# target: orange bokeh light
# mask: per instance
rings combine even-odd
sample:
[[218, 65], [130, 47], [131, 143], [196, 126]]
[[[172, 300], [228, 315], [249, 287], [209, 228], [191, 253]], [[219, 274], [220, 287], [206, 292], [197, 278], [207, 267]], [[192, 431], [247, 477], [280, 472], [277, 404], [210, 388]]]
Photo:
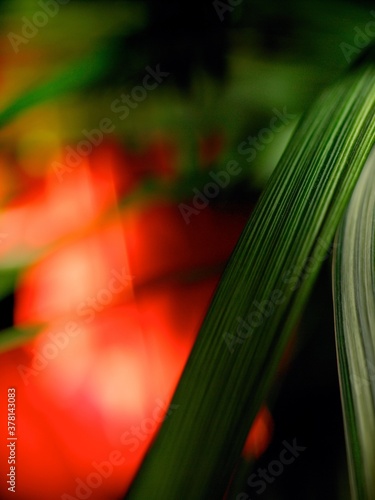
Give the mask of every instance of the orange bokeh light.
[[[19, 325], [45, 323], [35, 340], [0, 356], [0, 389], [4, 395], [8, 387], [15, 387], [17, 392], [17, 440], [18, 499], [76, 498], [90, 490], [90, 499], [119, 499], [131, 482], [165, 414], [224, 266], [247, 220], [243, 215], [227, 214], [208, 207], [187, 226], [175, 203], [163, 201], [131, 206], [120, 212], [116, 209], [118, 198], [135, 186], [144, 172], [139, 164], [122, 175], [121, 166], [131, 158], [116, 145], [107, 143], [98, 149], [61, 183], [47, 176], [31, 194], [22, 195], [4, 208], [0, 221], [0, 228], [13, 234], [1, 251], [5, 260], [32, 249], [43, 250], [38, 259], [21, 274], [16, 291], [15, 322]], [[245, 453], [260, 454], [266, 446], [270, 433], [270, 416], [263, 410], [250, 434]], [[154, 148], [165, 172], [173, 171], [165, 163], [170, 153], [163, 155], [160, 148]], [[12, 498], [2, 482], [0, 489], [1, 498]], [[6, 450], [0, 450], [1, 470], [6, 466]], [[0, 410], [6, 413], [3, 397]], [[152, 155], [148, 151], [147, 161], [152, 163]]]

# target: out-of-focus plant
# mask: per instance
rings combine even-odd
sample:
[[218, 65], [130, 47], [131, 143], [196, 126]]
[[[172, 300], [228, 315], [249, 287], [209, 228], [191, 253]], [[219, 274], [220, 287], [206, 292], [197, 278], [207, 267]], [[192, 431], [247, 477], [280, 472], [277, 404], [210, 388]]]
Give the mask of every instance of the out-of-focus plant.
[[[177, 7], [172, 1], [85, 2], [73, 0], [41, 16], [29, 2], [15, 1], [3, 6], [2, 24], [5, 35], [3, 94], [1, 98], [0, 189], [0, 293], [3, 309], [13, 310], [2, 318], [0, 383], [4, 394], [11, 385], [17, 389], [17, 493], [20, 498], [117, 498], [130, 487], [128, 498], [247, 498], [243, 487], [255, 461], [268, 446], [273, 425], [266, 401], [290, 358], [296, 326], [322, 265], [331, 255], [333, 238], [375, 141], [374, 51], [365, 30], [373, 17], [361, 4], [312, 1], [307, 9], [295, 2], [289, 11], [275, 2], [234, 2], [218, 13], [218, 2], [191, 2]], [[340, 374], [353, 498], [372, 498], [374, 404], [373, 399], [373, 237], [372, 173], [363, 174], [340, 231], [336, 260], [335, 300]], [[302, 121], [295, 119], [327, 84]], [[362, 221], [351, 246], [351, 230], [361, 213]], [[348, 70], [348, 49], [360, 59]], [[1, 470], [7, 467], [7, 450], [1, 449]], [[1, 483], [3, 498], [13, 494]], [[349, 266], [349, 280], [341, 278]], [[36, 21], [49, 17], [43, 27]], [[265, 191], [252, 211], [261, 189]]]

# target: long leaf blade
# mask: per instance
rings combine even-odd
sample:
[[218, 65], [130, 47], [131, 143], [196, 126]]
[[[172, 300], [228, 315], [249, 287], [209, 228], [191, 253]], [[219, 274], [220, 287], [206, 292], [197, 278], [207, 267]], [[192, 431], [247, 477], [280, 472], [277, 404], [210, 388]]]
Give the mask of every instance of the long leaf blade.
[[375, 133], [375, 66], [371, 60], [353, 70], [318, 99], [297, 129], [248, 224], [243, 233], [220, 283], [172, 402], [180, 405], [179, 411], [166, 420], [129, 493], [130, 499], [158, 498], [167, 500], [186, 498], [192, 499], [222, 498], [246, 437], [249, 426], [271, 386], [281, 356], [295, 323], [307, 299], [321, 264], [326, 257], [335, 232], [374, 141]]
[[333, 286], [335, 301], [335, 323], [341, 393], [343, 406], [348, 459], [352, 493], [352, 498], [369, 500], [375, 497], [375, 188], [375, 148], [366, 165], [354, 192], [343, 222], [338, 232], [333, 271]]

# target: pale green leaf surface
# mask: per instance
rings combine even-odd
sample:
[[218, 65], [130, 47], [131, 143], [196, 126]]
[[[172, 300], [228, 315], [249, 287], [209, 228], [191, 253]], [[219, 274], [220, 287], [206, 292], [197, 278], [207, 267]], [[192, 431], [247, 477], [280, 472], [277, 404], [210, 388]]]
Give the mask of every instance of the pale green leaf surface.
[[335, 300], [335, 323], [341, 392], [343, 405], [348, 459], [352, 493], [352, 498], [370, 500], [375, 498], [375, 148], [368, 160], [351, 199], [347, 212], [338, 232], [334, 264], [333, 288]]

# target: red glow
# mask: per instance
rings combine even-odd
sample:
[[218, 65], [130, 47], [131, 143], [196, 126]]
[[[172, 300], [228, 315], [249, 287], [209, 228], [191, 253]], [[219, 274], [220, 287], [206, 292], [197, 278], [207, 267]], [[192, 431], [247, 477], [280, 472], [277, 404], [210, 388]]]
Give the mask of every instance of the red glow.
[[251, 429], [247, 438], [243, 452], [244, 457], [248, 459], [253, 458], [258, 458], [262, 455], [269, 445], [273, 430], [273, 419], [267, 407], [262, 407], [254, 421]]
[[[119, 165], [125, 156], [115, 146], [106, 144], [60, 183], [49, 176], [31, 195], [23, 195], [11, 206], [6, 207], [0, 219], [0, 228], [15, 228], [3, 254], [9, 257], [15, 253], [50, 244], [55, 245], [21, 276], [16, 293], [15, 322], [19, 324], [45, 322], [46, 326], [32, 342], [1, 356], [0, 373], [0, 389], [4, 395], [8, 387], [17, 388], [18, 482], [18, 498], [50, 500], [66, 493], [75, 497], [77, 488], [86, 488], [92, 474], [97, 475], [97, 465], [112, 460], [111, 473], [100, 475], [100, 485], [92, 489], [91, 500], [117, 499], [129, 486], [160, 424], [192, 347], [221, 272], [243, 228], [245, 218], [207, 208], [187, 225], [175, 204], [163, 202], [129, 208], [120, 215], [115, 209], [110, 218], [102, 218], [105, 211], [116, 204], [118, 194], [127, 191], [133, 182], [128, 170], [121, 178]], [[269, 434], [269, 415], [263, 409], [250, 436], [244, 453], [260, 454], [265, 448]], [[151, 165], [155, 153], [157, 168], [165, 172], [172, 171], [166, 159], [172, 157], [157, 147], [146, 154]], [[2, 498], [12, 498], [1, 482], [0, 491]], [[0, 449], [0, 462], [5, 466], [6, 450]], [[2, 415], [6, 413], [2, 397]]]

